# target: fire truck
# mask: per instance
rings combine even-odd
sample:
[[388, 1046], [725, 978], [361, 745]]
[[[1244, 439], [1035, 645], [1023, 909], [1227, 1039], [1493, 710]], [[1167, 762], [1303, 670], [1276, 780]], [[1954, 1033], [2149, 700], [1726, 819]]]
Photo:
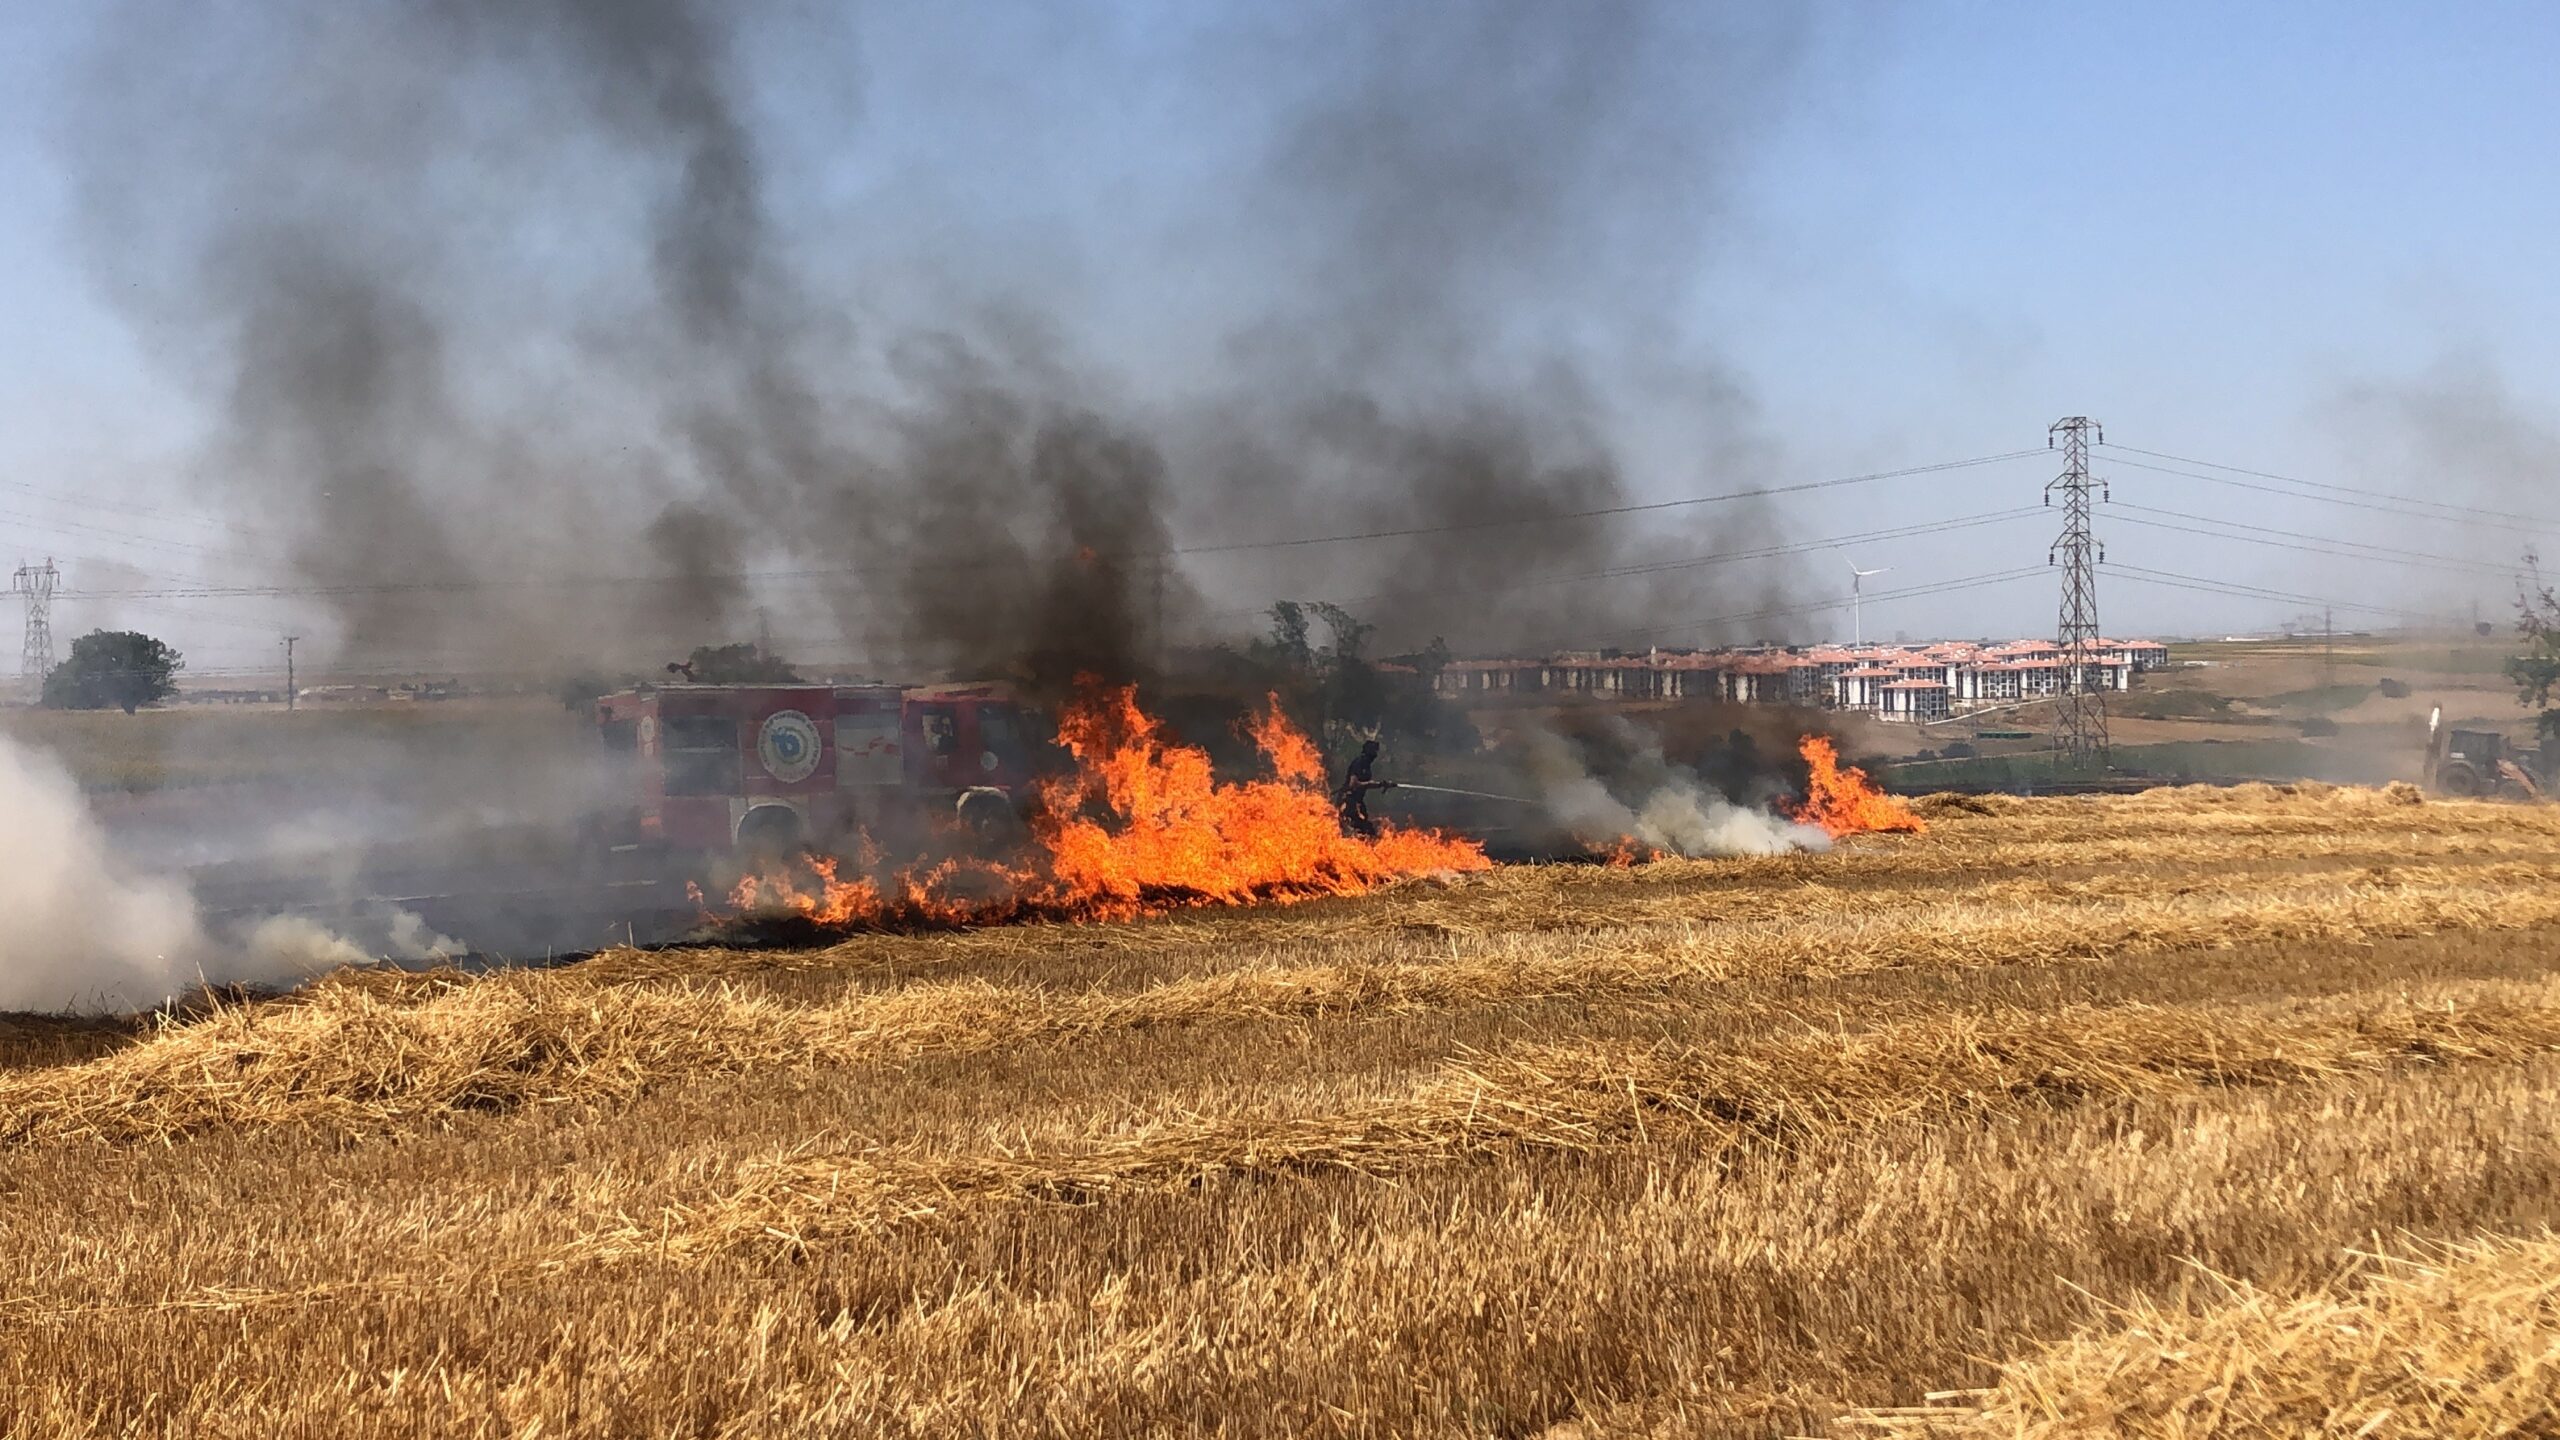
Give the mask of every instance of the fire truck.
[[1033, 773], [1048, 747], [1035, 741], [1032, 716], [1000, 686], [972, 685], [938, 687], [676, 684], [605, 696], [594, 707], [601, 742], [627, 760], [628, 804], [599, 819], [591, 853], [610, 855], [609, 867], [623, 876], [701, 870], [718, 861], [786, 859], [810, 848], [829, 848], [861, 832], [885, 843], [908, 847], [941, 830], [955, 829], [979, 847], [1001, 845], [1018, 832]]

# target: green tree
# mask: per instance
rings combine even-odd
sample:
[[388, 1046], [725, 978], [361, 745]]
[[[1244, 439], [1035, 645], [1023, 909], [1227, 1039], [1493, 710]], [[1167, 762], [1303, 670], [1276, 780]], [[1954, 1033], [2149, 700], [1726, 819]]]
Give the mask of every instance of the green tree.
[[176, 694], [175, 677], [185, 664], [179, 652], [154, 637], [130, 631], [95, 631], [74, 640], [68, 657], [45, 676], [40, 703], [47, 708], [89, 710], [119, 708], [128, 714]]
[[2504, 673], [2518, 686], [2522, 703], [2542, 707], [2539, 730], [2548, 739], [2560, 739], [2560, 705], [2555, 705], [2555, 691], [2560, 691], [2560, 593], [2540, 576], [2536, 557], [2527, 555], [2528, 579], [2519, 597], [2517, 631], [2523, 642], [2523, 651], [2507, 660]]
[[687, 661], [668, 666], [670, 672], [693, 684], [799, 684], [805, 682], [790, 663], [752, 643], [742, 642], [727, 645], [695, 647]]

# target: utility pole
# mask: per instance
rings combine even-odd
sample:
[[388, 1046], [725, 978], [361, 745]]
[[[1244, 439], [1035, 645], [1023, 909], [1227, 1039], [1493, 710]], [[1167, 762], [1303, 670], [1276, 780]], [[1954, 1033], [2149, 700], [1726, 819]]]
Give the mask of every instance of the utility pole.
[[2324, 651], [2323, 688], [2333, 687], [2335, 683], [2334, 660], [2334, 625], [2332, 608], [2324, 607], [2323, 616]]
[[2100, 635], [2094, 574], [2104, 555], [2092, 533], [2092, 482], [2087, 462], [2092, 437], [2103, 444], [2103, 426], [2086, 416], [2072, 416], [2049, 426], [2049, 448], [2058, 442], [2064, 458], [2064, 472], [2046, 486], [2046, 504], [2052, 504], [2055, 491], [2062, 493], [2066, 522], [2049, 555], [2049, 564], [2060, 562], [2064, 570], [2057, 639], [2063, 666], [2061, 695], [2053, 737], [2056, 760], [2076, 768], [2094, 760], [2103, 767], [2109, 750], [2104, 695], [2094, 661]]
[[298, 694], [296, 683], [295, 648], [300, 636], [289, 634], [283, 638], [287, 671], [286, 678], [286, 693], [288, 713], [293, 712], [297, 707]]
[[26, 596], [26, 613], [21, 665], [22, 674], [39, 687], [55, 665], [50, 627], [50, 603], [59, 586], [59, 572], [53, 560], [49, 557], [41, 567], [23, 564], [13, 573], [12, 591]]

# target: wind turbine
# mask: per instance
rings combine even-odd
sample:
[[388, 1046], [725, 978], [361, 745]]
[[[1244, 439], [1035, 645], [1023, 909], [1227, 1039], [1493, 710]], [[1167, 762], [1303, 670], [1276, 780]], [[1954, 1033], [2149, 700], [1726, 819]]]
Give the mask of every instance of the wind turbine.
[[1891, 567], [1861, 570], [1844, 555], [1853, 578], [1852, 606], [1853, 612], [1853, 645], [1863, 646], [1862, 620], [1862, 583], [1864, 578], [1890, 572]]

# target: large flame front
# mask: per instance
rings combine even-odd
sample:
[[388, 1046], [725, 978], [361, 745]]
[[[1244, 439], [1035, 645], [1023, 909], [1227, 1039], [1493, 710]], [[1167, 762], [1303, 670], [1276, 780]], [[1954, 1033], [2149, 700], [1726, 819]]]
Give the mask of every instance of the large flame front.
[[1806, 800], [1791, 813], [1798, 822], [1817, 826], [1834, 838], [1865, 832], [1921, 832], [1927, 827], [1902, 801], [1877, 789], [1859, 767], [1840, 765], [1834, 741], [1818, 734], [1801, 737], [1798, 747], [1810, 770]]
[[1190, 906], [1277, 901], [1362, 893], [1399, 877], [1441, 871], [1482, 871], [1492, 864], [1476, 842], [1387, 824], [1375, 839], [1344, 835], [1314, 745], [1282, 716], [1275, 698], [1252, 722], [1252, 737], [1274, 773], [1270, 779], [1236, 782], [1217, 780], [1204, 750], [1167, 742], [1130, 687], [1088, 686], [1066, 707], [1059, 738], [1076, 763], [1073, 773], [1045, 785], [1033, 828], [1034, 854], [1015, 865], [969, 857], [907, 867], [886, 880], [840, 878], [836, 860], [806, 860], [806, 873], [750, 876], [729, 897], [740, 913], [797, 916], [826, 926], [908, 921], [971, 923], [1030, 917], [1110, 919]]

